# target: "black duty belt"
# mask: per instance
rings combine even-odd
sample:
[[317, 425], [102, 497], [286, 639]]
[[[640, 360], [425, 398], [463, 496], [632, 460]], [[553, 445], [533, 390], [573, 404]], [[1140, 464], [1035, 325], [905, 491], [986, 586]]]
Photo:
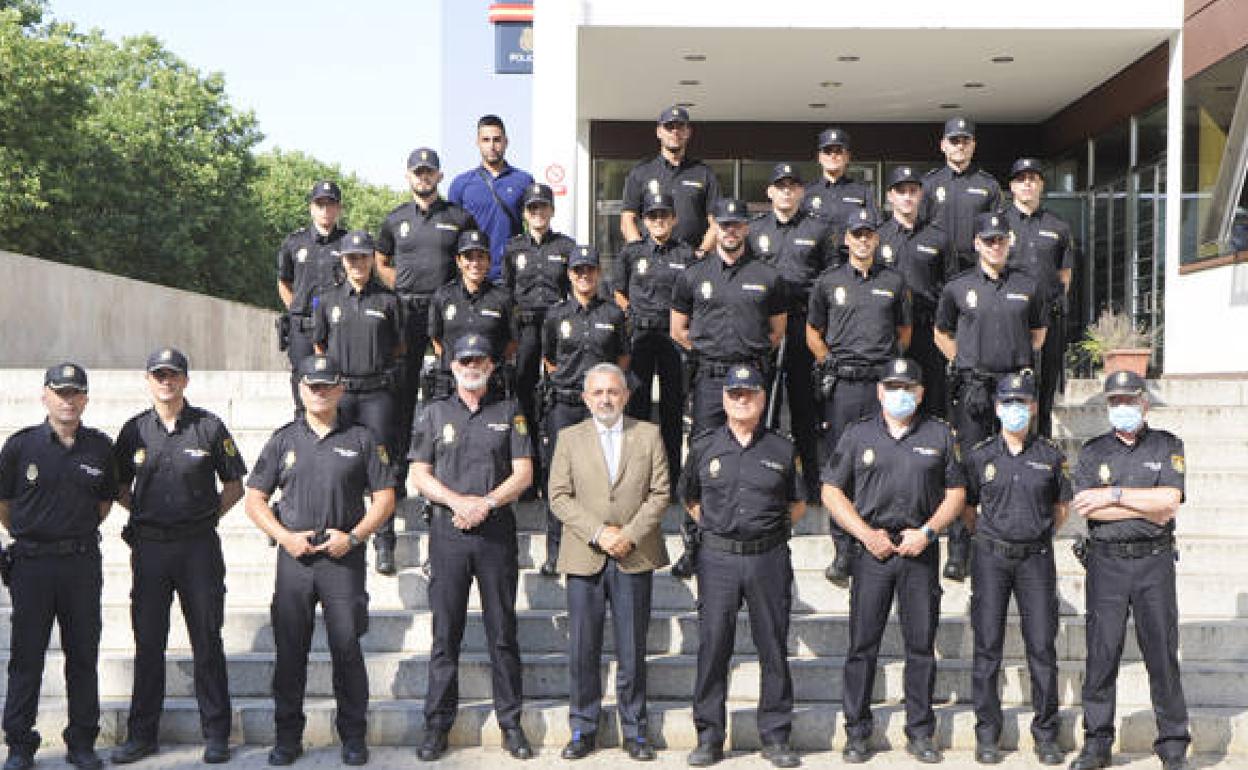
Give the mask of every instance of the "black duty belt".
[[1116, 558], [1132, 559], [1172, 552], [1176, 543], [1173, 535], [1168, 534], [1157, 538], [1145, 540], [1119, 542], [1091, 539], [1089, 542], [1092, 549], [1104, 555]]
[[658, 316], [644, 317], [646, 316], [639, 316], [632, 319], [633, 328], [639, 331], [661, 330], [666, 331], [670, 328], [670, 318], [666, 318]]
[[1047, 539], [1042, 540], [1018, 542], [1010, 542], [995, 539], [982, 534], [975, 534], [975, 540], [989, 551], [1004, 558], [1013, 559], [1022, 559], [1032, 555], [1048, 553], [1052, 547], [1051, 541]]
[[832, 364], [831, 370], [837, 378], [849, 381], [878, 381], [880, 373], [880, 367], [873, 365], [851, 364]]
[[389, 388], [393, 383], [393, 377], [388, 373], [381, 373], [372, 375], [358, 376], [343, 375], [342, 379], [347, 391], [352, 392], [366, 392]]
[[539, 326], [543, 324], [547, 311], [544, 309], [517, 309], [514, 314], [517, 322], [520, 325], [528, 326], [535, 325]]
[[711, 549], [727, 553], [743, 555], [756, 555], [764, 553], [789, 540], [791, 534], [785, 529], [753, 540], [737, 540], [721, 536], [705, 530], [701, 531], [701, 544]]
[[162, 542], [170, 542], [188, 539], [213, 531], [217, 523], [217, 516], [212, 516], [195, 522], [173, 526], [164, 526], [133, 522], [127, 525], [123, 531], [123, 539], [130, 537], [140, 540]]
[[726, 377], [733, 367], [744, 365], [758, 367], [759, 363], [757, 361], [745, 359], [733, 360], [724, 360], [700, 358], [698, 360], [699, 374], [704, 374], [711, 377]]
[[315, 328], [313, 319], [310, 315], [291, 313], [289, 315], [292, 329], [296, 329], [300, 331], [311, 331]]
[[16, 557], [25, 558], [52, 556], [69, 556], [94, 554], [99, 552], [100, 534], [97, 532], [91, 536], [50, 541], [16, 540], [11, 544], [10, 549]]

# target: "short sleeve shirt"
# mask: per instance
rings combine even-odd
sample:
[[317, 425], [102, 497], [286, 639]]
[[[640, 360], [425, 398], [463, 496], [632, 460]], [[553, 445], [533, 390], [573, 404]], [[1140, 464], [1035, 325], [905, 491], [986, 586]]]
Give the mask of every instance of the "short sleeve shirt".
[[943, 290], [936, 314], [935, 327], [954, 336], [957, 346], [955, 367], [995, 373], [1013, 372], [1033, 364], [1031, 331], [1047, 327], [1045, 305], [1034, 281], [1020, 271], [1006, 267], [998, 278], [993, 279], [978, 266], [964, 272], [947, 283]]
[[789, 505], [803, 499], [798, 480], [800, 462], [793, 441], [759, 426], [746, 445], [741, 444], [725, 424], [697, 438], [691, 446], [681, 483], [684, 501], [701, 505], [701, 528], [723, 537], [743, 541], [758, 539], [790, 526]]
[[323, 235], [312, 225], [294, 232], [283, 241], [277, 256], [278, 280], [290, 283], [293, 296], [289, 311], [299, 315], [310, 315], [314, 299], [318, 293], [340, 281], [342, 270], [337, 245], [346, 234], [344, 229], [336, 227], [330, 232]]
[[848, 262], [823, 274], [811, 292], [806, 323], [820, 332], [829, 349], [828, 358], [838, 364], [877, 365], [897, 355], [897, 328], [911, 325], [911, 304], [908, 290], [900, 274], [874, 261], [865, 275]]
[[[1185, 495], [1185, 453], [1183, 441], [1170, 432], [1145, 426], [1137, 435], [1135, 444], [1127, 444], [1112, 431], [1086, 441], [1080, 452], [1074, 475], [1074, 489], [1076, 493], [1089, 489], [1114, 486], [1129, 488], [1148, 488], [1167, 487], [1179, 489], [1181, 496]], [[1088, 521], [1090, 534], [1094, 540], [1115, 541], [1131, 541], [1152, 539], [1174, 531], [1174, 520], [1161, 527], [1144, 519], [1131, 518], [1118, 521]]]
[[1001, 206], [1001, 189], [998, 181], [973, 163], [964, 172], [956, 172], [948, 164], [927, 173], [922, 180], [923, 196], [919, 218], [937, 225], [949, 234], [952, 246], [945, 271], [947, 275], [953, 275], [973, 265], [975, 261], [974, 238], [974, 220], [977, 215], [999, 210]]
[[499, 361], [513, 336], [512, 315], [512, 297], [508, 291], [487, 281], [475, 292], [470, 292], [459, 279], [437, 290], [429, 304], [428, 334], [431, 339], [438, 340], [443, 350], [443, 366], [448, 369], [454, 344], [461, 336], [470, 333], [480, 334], [488, 339], [494, 359]]
[[911, 292], [916, 312], [921, 314], [930, 323], [945, 282], [945, 266], [950, 248], [949, 236], [937, 226], [920, 222], [914, 229], [907, 228], [895, 219], [890, 219], [879, 230], [880, 244], [877, 250], [877, 257], [884, 265], [899, 271]]
[[713, 359], [732, 361], [758, 359], [770, 352], [770, 317], [786, 313], [787, 299], [782, 279], [775, 268], [752, 255], [747, 248], [732, 266], [716, 253], [710, 254], [688, 267], [677, 277], [672, 294], [672, 309], [689, 317], [689, 334], [693, 350], [698, 354]]
[[429, 294], [456, 277], [455, 261], [458, 238], [461, 231], [478, 229], [475, 219], [462, 207], [438, 198], [425, 210], [412, 200], [397, 207], [387, 215], [378, 232], [377, 251], [391, 259], [395, 271], [395, 291], [404, 294]]
[[551, 374], [551, 381], [556, 387], [566, 390], [580, 390], [585, 375], [593, 365], [605, 362], [615, 363], [629, 351], [624, 312], [613, 303], [596, 297], [584, 306], [575, 298], [568, 299], [551, 311], [545, 318], [542, 337], [543, 358], [555, 364], [555, 369]]
[[433, 476], [458, 494], [485, 496], [512, 475], [512, 460], [531, 456], [532, 444], [528, 425], [516, 401], [487, 396], [474, 413], [456, 393], [446, 398], [432, 401], [425, 410], [419, 410], [413, 425], [408, 460], [431, 465]]
[[358, 290], [348, 281], [322, 294], [314, 316], [313, 341], [338, 361], [347, 376], [367, 376], [379, 374], [390, 366], [403, 339], [403, 319], [397, 295], [374, 279], [370, 280]]
[[16, 539], [45, 542], [88, 537], [97, 532], [100, 523], [99, 504], [117, 499], [117, 477], [111, 442], [101, 431], [81, 426], [77, 429], [73, 445], [67, 448], [60, 442], [50, 424], [46, 422], [20, 431], [10, 436], [0, 451], [0, 500], [9, 501], [11, 521], [10, 532]]
[[838, 250], [837, 231], [823, 218], [800, 211], [784, 223], [772, 211], [753, 220], [750, 225], [749, 240], [751, 250], [760, 258], [776, 267], [784, 280], [787, 293], [792, 304], [791, 310], [802, 313], [806, 311], [811, 287], [819, 275], [834, 264]]
[[549, 230], [538, 243], [528, 232], [515, 236], [508, 242], [503, 261], [503, 286], [511, 292], [518, 309], [537, 311], [549, 310], [568, 296], [570, 289], [567, 267], [568, 258], [575, 247], [575, 243], [570, 237]]
[[1065, 456], [1055, 444], [1043, 437], [1031, 437], [1016, 456], [1010, 452], [1003, 437], [999, 434], [979, 443], [966, 455], [967, 504], [979, 507], [976, 530], [990, 538], [1010, 542], [1032, 542], [1050, 539], [1054, 534], [1054, 509], [1057, 504], [1069, 501], [1072, 495], [1068, 469]]
[[660, 245], [651, 237], [647, 236], [644, 240], [626, 245], [614, 263], [614, 274], [611, 282], [613, 290], [622, 293], [629, 301], [629, 312], [631, 317], [667, 320], [671, 309], [672, 290], [678, 276], [697, 260], [692, 247], [672, 239]]
[[626, 177], [623, 192], [623, 210], [641, 215], [646, 194], [669, 193], [673, 198], [677, 220], [671, 238], [698, 249], [708, 227], [708, 212], [714, 201], [721, 197], [718, 179], [710, 166], [699, 160], [684, 158], [679, 165], [672, 165], [660, 154], [635, 166]]
[[1051, 304], [1060, 298], [1065, 291], [1058, 275], [1060, 271], [1073, 269], [1075, 260], [1074, 243], [1070, 228], [1066, 222], [1042, 207], [1032, 214], [1026, 214], [1015, 205], [1009, 205], [1004, 214], [1010, 228], [1011, 248], [1008, 263], [1030, 276], [1040, 288], [1047, 302]]

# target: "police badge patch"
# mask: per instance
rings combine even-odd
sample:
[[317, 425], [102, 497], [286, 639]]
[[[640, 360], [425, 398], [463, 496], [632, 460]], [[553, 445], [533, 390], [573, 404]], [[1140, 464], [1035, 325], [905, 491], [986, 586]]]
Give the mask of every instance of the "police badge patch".
[[296, 261], [301, 263], [305, 262], [308, 254], [307, 247], [303, 248], [300, 248], [296, 255]]
[[975, 290], [972, 289], [967, 291], [965, 299], [967, 306], [972, 309], [977, 308], [977, 294]]
[[712, 478], [718, 478], [720, 472], [721, 466], [720, 460], [717, 458], [712, 458], [708, 465], [708, 472]]
[[146, 459], [146, 453], [144, 448], [138, 448], [134, 453], [132, 459], [134, 465], [138, 466], [143, 464]]
[[31, 462], [27, 467], [25, 476], [28, 482], [33, 483], [37, 480], [39, 473], [37, 465]]
[[448, 305], [444, 311], [444, 318], [449, 321], [454, 319], [456, 315], [457, 310], [457, 306], [453, 304]]
[[289, 450], [286, 454], [284, 458], [284, 464], [287, 470], [293, 467], [296, 461], [296, 454], [294, 450]]
[[330, 313], [330, 319], [331, 323], [337, 323], [340, 321], [342, 313], [340, 307], [334, 306]]
[[834, 300], [837, 305], [845, 305], [847, 298], [847, 292], [844, 286], [837, 286], [834, 290]]
[[560, 335], [565, 339], [570, 338], [572, 331], [572, 326], [569, 320], [563, 320], [560, 324], [559, 331], [560, 329]]
[[1112, 472], [1108, 464], [1102, 463], [1099, 467], [1098, 472], [1098, 476], [1102, 484], [1109, 484], [1112, 480]]
[[643, 258], [638, 260], [636, 264], [636, 270], [639, 275], [643, 275], [646, 273], [648, 266], [648, 261]]
[[453, 425], [448, 423], [442, 428], [442, 437], [443, 443], [449, 444], [455, 442], [455, 430]]
[[985, 466], [983, 475], [985, 483], [990, 483], [995, 479], [996, 473], [996, 469], [994, 463], [989, 463]]
[[875, 458], [875, 452], [871, 447], [864, 450], [862, 457], [862, 461], [864, 465], [872, 465]]
[[405, 220], [401, 222], [399, 229], [399, 236], [402, 238], [406, 238], [410, 231], [410, 224]]
[[710, 281], [703, 281], [700, 287], [700, 291], [704, 299], [711, 299], [713, 292], [713, 287]]

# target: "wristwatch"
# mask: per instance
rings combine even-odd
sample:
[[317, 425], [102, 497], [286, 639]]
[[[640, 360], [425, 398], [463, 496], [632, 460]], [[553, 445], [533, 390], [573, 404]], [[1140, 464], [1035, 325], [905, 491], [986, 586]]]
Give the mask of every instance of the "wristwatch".
[[920, 531], [926, 536], [929, 543], [937, 541], [938, 533], [933, 528], [925, 524]]
[[1123, 495], [1123, 491], [1122, 487], [1116, 486], [1111, 486], [1109, 491], [1110, 493], [1110, 499], [1112, 503], [1116, 505], [1120, 503]]
[[484, 499], [487, 505], [487, 508], [492, 511], [498, 507], [497, 501], [491, 496], [487, 495]]
[[364, 541], [358, 537], [356, 535], [353, 531], [348, 532], [348, 540], [350, 545], [353, 549], [362, 545]]

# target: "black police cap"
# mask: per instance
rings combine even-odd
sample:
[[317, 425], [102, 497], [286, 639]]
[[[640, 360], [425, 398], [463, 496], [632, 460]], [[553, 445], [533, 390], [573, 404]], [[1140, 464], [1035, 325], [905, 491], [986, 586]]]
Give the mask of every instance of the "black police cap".
[[460, 360], [477, 357], [492, 357], [487, 339], [480, 334], [470, 333], [462, 336], [456, 340], [452, 351], [454, 360]]
[[880, 381], [884, 383], [899, 383], [909, 385], [917, 385], [922, 383], [922, 368], [916, 361], [908, 358], [900, 357], [888, 361], [882, 369]]
[[665, 193], [650, 193], [645, 196], [643, 204], [643, 216], [652, 212], [662, 210], [671, 211], [675, 210], [673, 196]]
[[409, 155], [407, 163], [408, 170], [415, 170], [426, 168], [436, 170], [440, 170], [440, 159], [438, 153], [433, 149], [426, 147], [414, 149]]
[[774, 184], [784, 179], [792, 179], [800, 184], [802, 181], [798, 167], [794, 164], [787, 162], [784, 162], [775, 164], [769, 179], [769, 184]]
[[999, 213], [989, 212], [976, 215], [975, 222], [975, 236], [981, 238], [1008, 235], [1009, 231], [1008, 225], [1005, 217]]
[[338, 384], [341, 378], [341, 367], [335, 358], [321, 354], [315, 354], [306, 357], [299, 363], [298, 374], [301, 381], [308, 384], [326, 384], [333, 385]]
[[591, 245], [577, 245], [570, 254], [568, 260], [568, 268], [570, 269], [584, 265], [599, 266], [599, 254], [596, 248]]
[[850, 150], [850, 137], [847, 131], [843, 129], [835, 127], [830, 127], [821, 132], [818, 137], [818, 148], [822, 149], [829, 146], [840, 146]]
[[1037, 393], [1035, 379], [1033, 374], [1029, 370], [1020, 373], [1005, 375], [998, 380], [996, 387], [995, 396], [997, 400], [1024, 398], [1035, 400]]
[[189, 364], [187, 358], [181, 351], [173, 348], [162, 348], [152, 352], [148, 357], [146, 363], [146, 371], [150, 373], [163, 369], [175, 371], [182, 374], [189, 373]]
[[723, 389], [728, 390], [739, 389], [764, 390], [765, 384], [762, 375], [757, 368], [747, 364], [739, 364], [731, 366], [724, 380]]
[[1110, 373], [1105, 382], [1103, 391], [1105, 396], [1139, 396], [1146, 393], [1147, 387], [1144, 378], [1134, 372], [1122, 370]]
[[674, 105], [662, 111], [659, 116], [657, 122], [658, 124], [675, 123], [687, 123], [691, 122], [690, 115], [687, 109], [678, 105]]
[[853, 232], [861, 230], [869, 230], [873, 232], [878, 231], [880, 224], [876, 216], [868, 209], [863, 207], [847, 217], [845, 227], [847, 232]]
[[340, 254], [373, 254], [375, 250], [375, 243], [373, 238], [369, 232], [365, 230], [354, 230], [343, 237], [338, 246], [338, 250]]
[[535, 182], [527, 187], [524, 192], [522, 200], [522, 205], [526, 207], [533, 203], [545, 203], [553, 206], [554, 200], [554, 196], [552, 188], [545, 184]]
[[1009, 175], [1009, 179], [1013, 180], [1017, 176], [1025, 172], [1033, 172], [1040, 175], [1043, 179], [1043, 173], [1041, 161], [1039, 159], [1031, 157], [1024, 157], [1016, 160], [1011, 167]]
[[460, 233], [457, 245], [457, 254], [462, 254], [468, 251], [475, 250], [489, 250], [489, 243], [488, 236], [483, 232], [476, 230], [466, 230]]
[[323, 180], [317, 182], [310, 191], [308, 197], [309, 201], [320, 199], [328, 199], [334, 202], [342, 202], [341, 190], [338, 184], [331, 180]]
[[963, 136], [967, 137], [974, 138], [976, 129], [975, 125], [972, 121], [960, 116], [956, 116], [948, 119], [945, 123], [943, 134], [944, 138]]
[[915, 168], [911, 166], [897, 166], [889, 173], [887, 188], [890, 189], [898, 185], [905, 183], [910, 183], [921, 184], [921, 180], [920, 176]]
[[718, 198], [713, 205], [712, 214], [717, 223], [748, 222], [748, 210], [743, 200], [732, 198]]
[[44, 385], [55, 390], [72, 389], [84, 392], [88, 390], [87, 372], [80, 366], [71, 362], [65, 362], [48, 368], [45, 372]]

